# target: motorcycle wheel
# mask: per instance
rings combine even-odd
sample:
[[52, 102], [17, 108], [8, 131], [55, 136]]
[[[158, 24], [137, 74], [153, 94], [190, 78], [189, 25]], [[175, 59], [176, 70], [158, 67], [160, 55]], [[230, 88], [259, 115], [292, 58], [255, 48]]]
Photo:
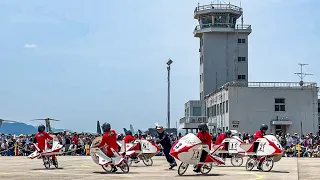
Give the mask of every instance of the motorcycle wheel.
[[234, 167], [238, 167], [242, 166], [243, 162], [243, 157], [242, 157], [235, 155], [231, 157], [231, 163]]
[[246, 170], [248, 171], [252, 171], [253, 167], [254, 169], [255, 163], [255, 159], [254, 159], [250, 157], [250, 159], [249, 157], [246, 163]]
[[144, 158], [146, 157], [142, 158], [143, 163], [147, 166], [152, 166], [153, 164], [153, 160], [150, 158]]
[[129, 167], [130, 165], [131, 167], [133, 160], [133, 159], [127, 156], [126, 158], [125, 156], [125, 160]]
[[208, 174], [212, 169], [213, 165], [211, 164], [203, 164], [203, 165], [200, 170], [201, 173], [204, 174]]
[[129, 166], [124, 160], [119, 167], [124, 173], [128, 173], [129, 171]]
[[179, 166], [178, 171], [178, 173], [181, 177], [184, 173], [185, 175], [186, 170], [187, 171], [189, 164], [181, 163]]
[[51, 165], [49, 157], [45, 157], [47, 156], [43, 157], [43, 162], [46, 169], [49, 169], [50, 167], [50, 163]]
[[262, 171], [267, 172], [271, 171], [271, 170], [273, 167], [274, 166], [274, 162], [273, 158], [264, 158], [266, 159], [262, 162], [261, 167]]
[[58, 166], [58, 162], [56, 158], [55, 161], [55, 166], [54, 164], [55, 168], [56, 168], [60, 167]]
[[[109, 173], [109, 171], [110, 173], [112, 169], [111, 166], [107, 165], [101, 165], [101, 166], [104, 170], [105, 171]], [[110, 171], [109, 169], [110, 167]], [[108, 169], [108, 167], [109, 167], [109, 168]]]

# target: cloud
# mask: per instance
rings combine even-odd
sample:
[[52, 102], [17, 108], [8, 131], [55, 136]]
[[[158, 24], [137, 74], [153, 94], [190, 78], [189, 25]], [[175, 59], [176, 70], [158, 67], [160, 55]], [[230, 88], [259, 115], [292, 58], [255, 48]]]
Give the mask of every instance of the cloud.
[[35, 44], [26, 44], [25, 43], [24, 48], [37, 48], [37, 45]]

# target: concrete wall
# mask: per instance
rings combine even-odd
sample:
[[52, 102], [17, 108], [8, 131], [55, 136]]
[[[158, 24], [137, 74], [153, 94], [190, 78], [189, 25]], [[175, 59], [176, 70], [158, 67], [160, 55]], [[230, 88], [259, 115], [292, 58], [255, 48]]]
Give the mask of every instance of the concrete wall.
[[[228, 90], [223, 90], [208, 98], [206, 102], [208, 107], [212, 106], [212, 101], [216, 104], [228, 100], [229, 108], [229, 112], [218, 116], [209, 118], [209, 122], [216, 122], [218, 128], [221, 127], [238, 130], [240, 132], [254, 133], [263, 123], [269, 125], [269, 133], [271, 132], [275, 133], [275, 126], [270, 126], [271, 120], [280, 119], [284, 117], [292, 122], [292, 125], [286, 126], [286, 133], [301, 133], [301, 121], [302, 123], [302, 133], [316, 132], [319, 131], [318, 112], [318, 106], [317, 89], [315, 88], [310, 89], [290, 88], [264, 88], [242, 87], [228, 87]], [[275, 112], [275, 98], [285, 98], [285, 104], [286, 110], [283, 112]], [[221, 95], [226, 98], [218, 100]], [[232, 127], [235, 125], [239, 127]], [[233, 123], [234, 121], [239, 123]]]
[[[215, 32], [213, 33], [203, 33], [203, 46], [201, 47], [200, 58], [203, 57], [203, 62], [200, 66], [200, 75], [204, 77], [202, 77], [200, 83], [200, 95], [203, 91], [203, 96], [204, 96], [212, 92], [219, 87], [220, 87], [229, 82], [237, 79], [238, 75], [246, 75], [246, 82], [248, 79], [248, 33], [223, 33]], [[238, 56], [247, 58], [245, 62], [238, 62]], [[245, 39], [246, 43], [238, 43], [238, 39]], [[204, 99], [201, 96], [200, 99]]]
[[[197, 100], [191, 100], [185, 103], [185, 117], [192, 116], [201, 116], [205, 114], [205, 101]], [[200, 108], [201, 110], [201, 114], [199, 115], [195, 114], [195, 112], [193, 110], [194, 106], [196, 108]]]

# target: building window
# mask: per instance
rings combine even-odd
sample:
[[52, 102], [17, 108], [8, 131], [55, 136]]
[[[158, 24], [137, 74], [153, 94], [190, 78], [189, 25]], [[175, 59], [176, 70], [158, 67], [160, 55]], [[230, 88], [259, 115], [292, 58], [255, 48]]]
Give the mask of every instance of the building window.
[[276, 98], [275, 101], [275, 111], [280, 112], [278, 111], [283, 111], [281, 112], [285, 111], [286, 107], [285, 109], [285, 98]]
[[228, 99], [226, 102], [226, 113], [228, 113]]
[[193, 116], [201, 116], [202, 112], [201, 114], [201, 107], [193, 107], [192, 111], [193, 109]]
[[217, 115], [220, 115], [219, 108], [220, 110], [220, 107], [218, 103], [216, 107], [218, 108], [216, 109]]
[[246, 75], [238, 75], [238, 80], [246, 80]]
[[246, 43], [246, 39], [238, 39], [238, 43]]
[[222, 114], [222, 103], [220, 103], [220, 107], [219, 112], [220, 110], [219, 114]]
[[200, 38], [200, 49], [203, 45], [203, 38]]
[[202, 82], [202, 74], [200, 74], [200, 82]]
[[216, 116], [217, 115], [216, 106], [215, 104], [213, 107], [213, 116]]
[[246, 57], [238, 57], [238, 62], [245, 62], [246, 61]]
[[201, 55], [200, 58], [200, 65], [203, 64], [203, 55]]
[[223, 102], [222, 112], [225, 113], [225, 102]]

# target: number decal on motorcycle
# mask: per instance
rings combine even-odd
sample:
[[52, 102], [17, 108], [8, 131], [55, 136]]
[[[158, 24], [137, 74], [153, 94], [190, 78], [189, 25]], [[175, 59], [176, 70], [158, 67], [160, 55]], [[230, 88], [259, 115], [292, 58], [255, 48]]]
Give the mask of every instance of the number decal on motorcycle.
[[238, 143], [230, 143], [229, 149], [232, 150], [237, 150], [237, 147]]
[[194, 160], [196, 160], [200, 158], [200, 151], [198, 150], [194, 150], [193, 155], [191, 159]]
[[174, 148], [175, 149], [179, 149], [182, 145], [182, 143], [177, 144]]
[[259, 150], [257, 151], [260, 151], [264, 152], [264, 150], [266, 143], [260, 143], [259, 146]]
[[142, 145], [144, 149], [148, 150], [149, 148], [149, 144], [147, 143], [143, 143]]

